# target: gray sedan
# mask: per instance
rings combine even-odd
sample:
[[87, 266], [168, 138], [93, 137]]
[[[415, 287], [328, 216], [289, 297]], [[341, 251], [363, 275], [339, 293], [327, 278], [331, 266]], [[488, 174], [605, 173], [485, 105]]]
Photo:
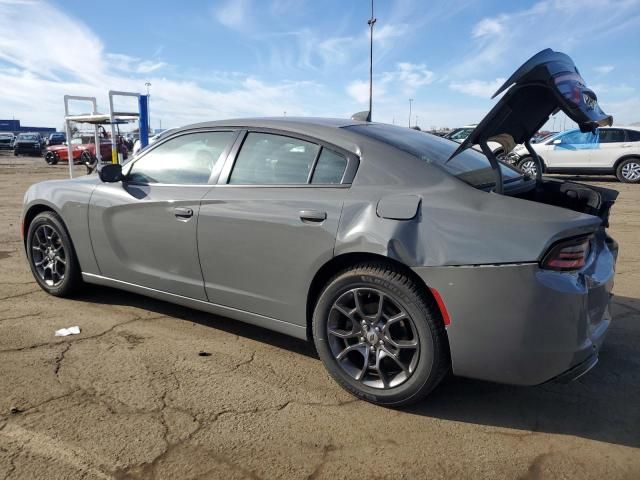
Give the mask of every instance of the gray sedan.
[[[519, 385], [534, 385], [553, 379], [573, 379], [594, 367], [610, 320], [609, 307], [617, 246], [604, 230], [616, 191], [526, 175], [469, 146], [409, 129], [355, 120], [274, 118], [206, 122], [175, 130], [124, 165], [104, 165], [98, 173], [70, 180], [44, 182], [32, 186], [25, 195], [23, 234], [29, 264], [39, 285], [52, 295], [67, 296], [85, 283], [111, 286], [228, 317], [315, 342], [319, 356], [338, 383], [358, 397], [378, 404], [398, 406], [414, 402], [428, 394], [447, 373]], [[569, 57], [546, 50], [510, 80], [514, 84], [469, 138], [483, 147], [491, 137], [522, 144], [553, 111], [562, 108], [585, 128], [610, 122], [610, 117], [563, 101], [562, 88], [555, 89], [553, 61], [576, 71]], [[538, 77], [552, 79], [541, 89]], [[584, 95], [596, 96], [581, 83]], [[524, 113], [527, 102], [537, 106]]]

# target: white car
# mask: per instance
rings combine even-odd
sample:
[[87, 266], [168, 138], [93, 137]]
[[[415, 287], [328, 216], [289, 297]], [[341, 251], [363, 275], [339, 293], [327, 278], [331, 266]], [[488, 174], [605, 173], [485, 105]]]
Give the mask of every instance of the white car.
[[[606, 127], [598, 129], [596, 133], [588, 132], [584, 133], [577, 129], [570, 130], [547, 137], [540, 142], [531, 145], [541, 160], [544, 173], [595, 174], [615, 174], [621, 182], [630, 183], [640, 183], [640, 127]], [[518, 145], [508, 157], [509, 162], [514, 164], [526, 173], [534, 176], [537, 172], [537, 164], [524, 146]]]
[[[443, 137], [460, 143], [461, 143], [469, 137], [477, 125], [478, 124], [472, 124], [457, 128], [456, 128]], [[506, 158], [504, 150], [500, 143], [488, 141], [487, 144], [491, 149], [495, 155], [499, 160], [503, 160]]]

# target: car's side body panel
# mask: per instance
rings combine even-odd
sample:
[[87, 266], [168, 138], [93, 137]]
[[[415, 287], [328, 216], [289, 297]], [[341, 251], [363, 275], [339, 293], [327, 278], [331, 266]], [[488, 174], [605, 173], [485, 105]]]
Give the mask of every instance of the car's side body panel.
[[[200, 300], [206, 300], [200, 267], [196, 238], [200, 201], [212, 185], [188, 186], [156, 185], [140, 185], [118, 182], [99, 185], [94, 192], [89, 209], [89, 226], [96, 259], [103, 276]], [[192, 215], [185, 217], [182, 212], [190, 211]]]
[[[201, 266], [208, 298], [212, 302], [261, 314], [299, 325], [306, 325], [306, 296], [315, 272], [332, 257], [343, 201], [349, 189], [344, 187], [245, 186], [225, 185], [212, 188], [202, 201], [198, 223], [198, 242]], [[325, 220], [319, 221], [304, 219], [311, 211], [326, 216]]]

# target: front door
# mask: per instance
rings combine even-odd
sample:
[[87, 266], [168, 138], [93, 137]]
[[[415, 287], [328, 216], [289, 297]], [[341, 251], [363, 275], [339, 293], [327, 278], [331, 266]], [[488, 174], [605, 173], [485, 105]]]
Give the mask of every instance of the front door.
[[573, 130], [555, 138], [546, 144], [542, 155], [547, 167], [555, 169], [563, 169], [590, 168], [592, 153], [598, 146], [598, 136], [590, 132], [583, 133], [579, 130]]
[[212, 188], [202, 201], [198, 229], [198, 243], [206, 291], [210, 302], [301, 325], [306, 323], [306, 301], [310, 283], [318, 269], [332, 257], [343, 202], [350, 189], [343, 179], [349, 156], [308, 141], [270, 133], [249, 132], [245, 139], [227, 183]]
[[116, 183], [99, 185], [93, 193], [90, 204], [89, 224], [93, 249], [101, 274], [106, 277], [195, 299], [206, 300], [196, 241], [197, 221], [201, 200], [217, 178], [217, 168], [223, 160], [236, 133], [208, 131], [175, 135], [156, 145], [125, 168], [125, 181]]

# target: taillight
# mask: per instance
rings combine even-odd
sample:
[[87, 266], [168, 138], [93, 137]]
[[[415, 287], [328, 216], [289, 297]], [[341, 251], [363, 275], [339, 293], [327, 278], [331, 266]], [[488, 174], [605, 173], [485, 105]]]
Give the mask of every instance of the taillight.
[[565, 271], [577, 270], [585, 266], [590, 250], [590, 236], [588, 237], [581, 237], [558, 242], [552, 247], [544, 258], [541, 263], [541, 268], [554, 270]]

